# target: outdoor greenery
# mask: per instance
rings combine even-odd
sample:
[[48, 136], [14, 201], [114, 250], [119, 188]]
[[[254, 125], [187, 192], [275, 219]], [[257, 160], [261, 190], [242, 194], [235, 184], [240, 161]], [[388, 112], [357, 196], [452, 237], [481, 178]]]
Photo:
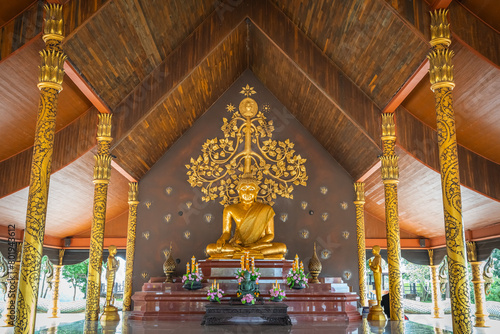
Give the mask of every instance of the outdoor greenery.
[[499, 249], [495, 249], [492, 253], [491, 255], [493, 260], [493, 282], [491, 286], [490, 293], [486, 298], [487, 301], [499, 301], [500, 303], [500, 251]]
[[419, 265], [414, 264], [403, 258], [401, 259], [402, 271], [402, 276], [403, 282], [410, 284], [415, 284], [416, 288], [417, 296], [420, 297], [420, 301], [425, 302], [432, 302], [432, 291], [430, 271], [429, 266]]
[[86, 292], [87, 278], [88, 271], [89, 259], [87, 259], [79, 264], [71, 265], [66, 265], [63, 267], [62, 274], [63, 278], [69, 281], [74, 289], [73, 300], [74, 301], [76, 296], [77, 288], [79, 288], [82, 293], [86, 296]]

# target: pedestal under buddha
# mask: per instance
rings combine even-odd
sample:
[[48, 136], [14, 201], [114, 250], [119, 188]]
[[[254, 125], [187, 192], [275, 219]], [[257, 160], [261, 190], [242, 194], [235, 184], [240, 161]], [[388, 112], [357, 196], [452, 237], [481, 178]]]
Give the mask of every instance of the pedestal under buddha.
[[[274, 238], [274, 219], [275, 213], [273, 209], [270, 205], [258, 202], [256, 200], [259, 189], [258, 181], [250, 174], [243, 174], [240, 179], [237, 188], [239, 199], [239, 203], [226, 206], [223, 212], [223, 228], [221, 237], [214, 243], [210, 244], [206, 247], [206, 251], [211, 259], [240, 259], [244, 252], [249, 251], [249, 256], [258, 259], [283, 259], [287, 251], [286, 245], [283, 243], [273, 242]], [[232, 225], [233, 220], [235, 224], [234, 234], [231, 237]]]

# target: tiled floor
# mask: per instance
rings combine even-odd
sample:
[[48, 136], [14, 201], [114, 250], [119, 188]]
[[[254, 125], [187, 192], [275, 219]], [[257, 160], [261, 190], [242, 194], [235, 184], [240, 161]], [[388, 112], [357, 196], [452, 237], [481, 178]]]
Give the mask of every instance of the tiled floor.
[[[383, 328], [371, 325], [367, 322], [354, 323], [349, 326], [317, 321], [315, 322], [297, 321], [292, 317], [293, 326], [282, 327], [278, 326], [263, 326], [256, 322], [250, 324], [245, 321], [240, 322], [236, 320], [233, 325], [215, 326], [201, 326], [199, 321], [178, 321], [146, 322], [136, 321], [120, 322], [114, 330], [103, 331], [99, 325], [99, 333], [136, 334], [146, 333], [150, 334], [161, 333], [178, 333], [182, 334], [199, 333], [271, 333], [275, 334], [288, 333], [302, 333], [306, 334], [321, 333], [357, 333], [361, 334], [376, 333], [415, 333], [419, 334], [434, 333], [452, 333], [452, 327], [451, 317], [448, 315], [441, 319], [434, 319], [427, 315], [409, 315], [411, 320], [403, 323], [397, 322], [390, 322]], [[38, 314], [37, 319], [37, 333], [47, 333], [70, 334], [84, 333], [84, 314], [63, 314], [59, 319], [49, 319], [46, 314]], [[489, 323], [491, 327], [486, 329], [474, 329], [474, 333], [481, 334], [487, 334], [500, 333], [500, 321], [490, 320]], [[12, 334], [13, 328], [0, 328], [0, 333]], [[400, 327], [404, 325], [404, 330]]]

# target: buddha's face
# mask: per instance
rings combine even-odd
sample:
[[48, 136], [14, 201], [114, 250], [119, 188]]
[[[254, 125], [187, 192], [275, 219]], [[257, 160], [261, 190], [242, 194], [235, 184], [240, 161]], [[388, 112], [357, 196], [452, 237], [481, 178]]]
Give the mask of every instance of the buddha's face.
[[253, 183], [242, 183], [238, 188], [239, 197], [241, 202], [247, 203], [255, 201], [259, 189], [257, 185]]

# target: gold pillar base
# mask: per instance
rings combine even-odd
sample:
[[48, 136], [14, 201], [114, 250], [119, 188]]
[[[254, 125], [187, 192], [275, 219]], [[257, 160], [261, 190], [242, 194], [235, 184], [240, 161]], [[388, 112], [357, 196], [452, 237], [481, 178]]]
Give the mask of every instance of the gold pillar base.
[[[104, 307], [104, 311], [100, 320], [102, 327], [110, 325], [114, 322], [118, 322], [120, 321], [120, 317], [118, 313], [118, 309], [114, 306], [110, 305], [111, 306], [106, 306]], [[117, 323], [114, 325], [116, 326], [118, 324]]]
[[387, 319], [383, 309], [380, 305], [375, 305], [371, 307], [368, 315], [367, 318], [370, 321], [385, 322]]
[[[377, 333], [381, 334], [385, 332], [386, 324], [387, 326], [387, 321], [385, 317], [385, 315], [382, 310], [382, 314], [384, 317], [384, 319], [376, 320], [371, 320], [367, 318], [370, 329], [369, 333]], [[381, 307], [377, 305], [375, 305], [370, 309], [370, 313], [372, 308], [377, 307], [381, 309]]]
[[487, 325], [486, 324], [488, 318], [488, 314], [475, 314], [476, 318], [474, 327], [487, 328], [491, 327]]
[[110, 305], [111, 306], [106, 306], [104, 307], [104, 311], [101, 317], [100, 322], [102, 327], [103, 333], [104, 334], [110, 333], [109, 334], [115, 333], [120, 320], [120, 317], [118, 313], [118, 309], [114, 306]]

